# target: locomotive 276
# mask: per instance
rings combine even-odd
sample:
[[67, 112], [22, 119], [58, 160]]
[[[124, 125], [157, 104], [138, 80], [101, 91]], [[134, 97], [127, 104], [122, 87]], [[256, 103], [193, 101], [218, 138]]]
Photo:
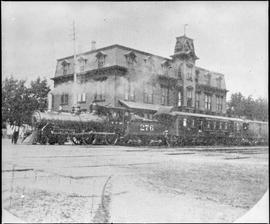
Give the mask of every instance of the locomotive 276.
[[32, 117], [32, 123], [36, 130], [37, 134], [36, 142], [43, 144], [63, 144], [70, 139], [75, 144], [105, 144], [166, 145], [170, 146], [189, 145], [212, 145], [216, 144], [229, 145], [239, 145], [246, 144], [251, 145], [264, 144], [268, 144], [268, 122], [254, 121], [236, 118], [175, 111], [166, 111], [168, 112], [159, 111], [154, 115], [154, 119], [146, 119], [135, 114], [129, 109], [100, 106], [94, 104], [92, 108], [91, 112], [80, 113], [48, 112], [42, 112], [36, 111]]

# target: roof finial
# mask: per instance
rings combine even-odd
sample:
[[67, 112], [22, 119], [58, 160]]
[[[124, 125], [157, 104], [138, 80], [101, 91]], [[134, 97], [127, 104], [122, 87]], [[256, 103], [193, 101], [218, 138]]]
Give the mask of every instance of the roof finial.
[[188, 26], [188, 24], [184, 24], [184, 36], [186, 36], [186, 26]]

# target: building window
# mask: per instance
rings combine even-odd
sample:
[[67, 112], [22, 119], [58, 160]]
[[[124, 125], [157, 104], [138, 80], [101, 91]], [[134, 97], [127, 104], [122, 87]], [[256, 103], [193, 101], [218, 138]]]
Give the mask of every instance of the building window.
[[128, 80], [124, 80], [124, 86], [123, 84], [124, 88], [124, 99], [127, 100], [129, 99], [128, 95], [129, 97], [129, 84]]
[[61, 105], [67, 105], [68, 103], [68, 94], [62, 94], [61, 97]]
[[162, 86], [161, 89], [161, 104], [164, 105], [168, 105], [169, 88], [165, 86]]
[[68, 73], [69, 68], [70, 64], [71, 63], [66, 60], [65, 60], [60, 64], [62, 64], [63, 74], [63, 75], [67, 75]]
[[129, 82], [130, 81], [126, 80], [124, 82], [124, 99], [126, 100], [135, 101], [135, 91], [134, 84]]
[[192, 66], [191, 65], [187, 65], [186, 68], [187, 79], [192, 81]]
[[192, 107], [192, 97], [193, 99], [192, 95], [193, 91], [191, 88], [187, 88], [187, 107]]
[[105, 100], [105, 82], [103, 81], [99, 81], [97, 82], [96, 83], [96, 89], [95, 100]]
[[211, 74], [208, 73], [206, 76], [206, 83], [207, 85], [211, 85]]
[[98, 64], [98, 68], [102, 68], [103, 67], [105, 63], [105, 59], [107, 55], [104, 53], [100, 51], [100, 52], [97, 53], [96, 56]]
[[216, 96], [217, 104], [217, 110], [218, 112], [222, 112], [223, 98], [223, 96]]
[[130, 90], [129, 88], [130, 91], [129, 100], [134, 101], [135, 101], [135, 91], [134, 84], [132, 83], [130, 83]]
[[80, 93], [82, 94], [78, 94], [77, 98], [77, 102], [80, 103], [85, 103], [86, 101], [86, 94], [84, 93]]
[[221, 82], [222, 78], [220, 77], [218, 78], [217, 78], [216, 82], [217, 80], [217, 88], [221, 88]]
[[69, 68], [70, 64], [70, 62], [66, 60], [65, 60], [61, 63], [63, 71], [63, 75], [67, 75], [68, 73]]
[[63, 66], [63, 75], [67, 75], [68, 69], [68, 65], [64, 65], [66, 66]]
[[200, 105], [200, 93], [196, 92], [195, 101], [195, 108], [198, 109], [199, 109]]
[[212, 96], [208, 94], [205, 94], [205, 109], [211, 111], [211, 106]]
[[200, 74], [199, 70], [196, 70], [195, 82], [198, 82], [199, 78], [199, 72]]
[[213, 129], [216, 129], [216, 121], [213, 121]]
[[132, 51], [130, 52], [129, 52], [126, 54], [125, 55], [127, 63], [127, 64], [132, 65], [135, 63], [136, 63], [136, 54]]
[[178, 91], [178, 101], [177, 106], [182, 106], [182, 92], [180, 91]]
[[187, 119], [185, 117], [183, 120], [183, 126], [186, 127], [187, 125]]
[[79, 59], [78, 58], [80, 72], [83, 72], [85, 70], [86, 60], [85, 58], [81, 56]]
[[150, 84], [144, 84], [144, 102], [147, 103], [153, 103], [153, 86]]
[[194, 127], [195, 127], [195, 120], [193, 118], [192, 121], [191, 126]]
[[181, 63], [178, 67], [177, 74], [178, 77], [181, 81], [182, 79], [182, 65]]

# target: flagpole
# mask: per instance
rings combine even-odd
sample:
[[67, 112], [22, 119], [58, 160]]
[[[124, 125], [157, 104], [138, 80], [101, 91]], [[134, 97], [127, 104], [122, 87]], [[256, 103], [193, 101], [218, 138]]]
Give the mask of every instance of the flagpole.
[[73, 92], [73, 105], [74, 109], [76, 109], [77, 103], [76, 91], [77, 83], [76, 65], [77, 60], [76, 51], [76, 35], [75, 22], [73, 19], [73, 43], [74, 59], [73, 65], [74, 75]]

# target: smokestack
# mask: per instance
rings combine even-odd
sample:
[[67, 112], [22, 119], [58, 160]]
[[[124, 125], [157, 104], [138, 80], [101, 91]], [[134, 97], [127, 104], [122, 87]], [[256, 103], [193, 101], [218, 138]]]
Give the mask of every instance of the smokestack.
[[92, 41], [91, 44], [91, 50], [96, 50], [96, 41]]

